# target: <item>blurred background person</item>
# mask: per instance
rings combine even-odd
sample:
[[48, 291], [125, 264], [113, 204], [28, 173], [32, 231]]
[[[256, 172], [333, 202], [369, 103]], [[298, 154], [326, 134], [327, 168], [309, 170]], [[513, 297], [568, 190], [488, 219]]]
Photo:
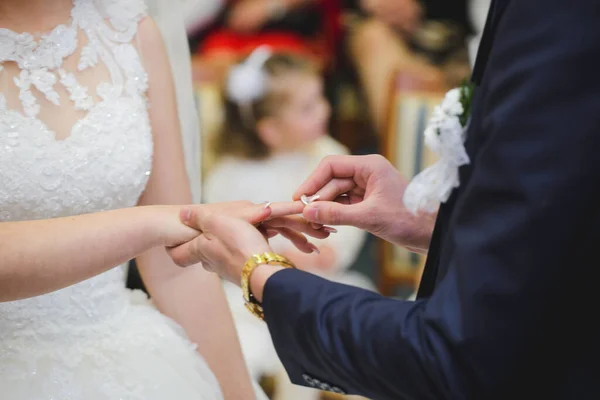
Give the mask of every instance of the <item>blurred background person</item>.
[[424, 81], [424, 85], [450, 87], [456, 86], [469, 73], [465, 39], [472, 32], [467, 13], [467, 0], [346, 0], [346, 10], [351, 13], [353, 22], [347, 40], [349, 55], [357, 71], [369, 108], [370, 115], [376, 131], [380, 134], [384, 127], [387, 109], [385, 105], [389, 94], [389, 83], [395, 73], [401, 70], [412, 74], [415, 79]]
[[268, 45], [275, 50], [290, 52], [312, 57], [315, 62], [327, 63], [333, 48], [327, 46], [321, 34], [326, 20], [326, 1], [312, 0], [226, 0], [224, 6], [212, 23], [191, 35], [191, 46], [200, 57], [201, 62], [208, 71], [216, 76], [218, 81], [223, 82], [229, 67], [261, 45]]
[[[207, 203], [238, 199], [261, 202], [268, 201], [289, 200], [296, 189], [325, 156], [335, 154], [348, 154], [347, 149], [329, 136], [327, 129], [330, 116], [330, 107], [323, 93], [323, 80], [308, 58], [278, 52], [272, 53], [269, 48], [261, 47], [242, 63], [231, 69], [226, 86], [225, 101], [225, 123], [214, 144], [217, 161], [208, 175], [204, 189]], [[320, 398], [317, 391], [291, 385], [281, 366], [273, 347], [266, 325], [248, 313], [241, 301], [241, 291], [235, 285], [225, 283], [226, 291], [240, 335], [243, 351], [252, 375], [258, 379], [264, 376], [277, 376], [275, 398], [284, 400]], [[295, 249], [282, 239], [274, 238], [271, 242], [274, 249], [311, 272], [344, 283], [375, 290], [373, 283], [359, 272], [347, 271], [357, 257], [365, 238], [365, 232], [351, 227], [340, 227], [329, 238], [317, 243], [319, 253], [307, 255]]]

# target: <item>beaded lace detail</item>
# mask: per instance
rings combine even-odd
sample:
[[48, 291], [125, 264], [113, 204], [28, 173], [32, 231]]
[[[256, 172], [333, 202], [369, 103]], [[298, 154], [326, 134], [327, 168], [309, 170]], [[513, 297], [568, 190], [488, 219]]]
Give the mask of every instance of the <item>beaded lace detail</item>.
[[[147, 78], [135, 45], [135, 37], [139, 23], [146, 13], [143, 0], [74, 0], [70, 23], [59, 26], [41, 37], [0, 28], [0, 222], [60, 217], [132, 206], [136, 205], [150, 175], [152, 156], [152, 138], [146, 102]], [[98, 391], [106, 394], [106, 399], [137, 398], [140, 388], [126, 380], [127, 371], [122, 371], [116, 366], [101, 368], [113, 354], [119, 354], [123, 343], [115, 343], [110, 336], [124, 324], [123, 319], [131, 305], [130, 296], [124, 285], [124, 267], [119, 267], [94, 278], [53, 293], [19, 301], [0, 303], [0, 380], [12, 379], [43, 385], [44, 398], [81, 399], [85, 390], [76, 379], [79, 362], [84, 358], [91, 359], [102, 373], [96, 376]], [[123, 334], [119, 340], [127, 340], [152, 347], [153, 334], [135, 336], [133, 327], [126, 338]], [[41, 370], [51, 371], [40, 381]], [[159, 337], [165, 332], [153, 332]]]
[[[48, 218], [133, 206], [146, 185], [151, 169], [152, 145], [145, 93], [147, 89], [147, 78], [133, 41], [140, 20], [145, 14], [144, 2], [136, 0], [75, 0], [71, 15], [72, 24], [59, 26], [36, 42], [33, 35], [0, 29], [0, 66], [5, 66], [0, 74], [6, 73], [8, 62], [15, 62], [21, 71], [13, 79], [23, 111], [10, 107], [4, 92], [11, 94], [11, 87], [0, 90], [0, 221]], [[62, 139], [39, 117], [42, 102], [49, 112], [61, 114], [68, 107], [87, 113], [63, 128]], [[89, 88], [78, 83], [78, 75], [82, 75], [102, 63], [108, 72], [107, 80], [89, 81], [96, 84], [96, 101], [88, 94]], [[78, 38], [87, 38], [87, 43], [82, 44], [76, 71], [68, 71], [63, 64], [68, 56], [77, 56]], [[63, 86], [69, 98], [61, 98], [56, 90], [59, 85]]]

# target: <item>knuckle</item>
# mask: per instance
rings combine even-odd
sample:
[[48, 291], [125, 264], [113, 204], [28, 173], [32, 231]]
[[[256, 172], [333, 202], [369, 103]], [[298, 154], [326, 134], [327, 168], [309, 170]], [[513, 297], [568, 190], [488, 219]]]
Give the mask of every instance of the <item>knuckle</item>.
[[232, 208], [236, 208], [241, 206], [245, 203], [244, 202], [243, 200], [236, 200], [226, 204], [229, 206], [224, 209]]
[[383, 165], [387, 165], [389, 162], [383, 155], [379, 154], [373, 154], [373, 155], [366, 156], [370, 158], [369, 159], [368, 162], [379, 166]]
[[245, 207], [247, 206], [249, 202], [245, 200], [235, 200], [237, 201], [230, 202], [229, 205], [231, 209], [237, 209], [241, 207]]
[[373, 155], [369, 155], [370, 158], [365, 165], [373, 172], [377, 174], [386, 174], [390, 172], [390, 170], [396, 171], [396, 170], [392, 163], [385, 157], [382, 155], [377, 154]]
[[[218, 223], [218, 217], [214, 214], [212, 214], [206, 217], [204, 225], [205, 231], [210, 231], [210, 232], [214, 231]], [[193, 242], [195, 246], [195, 249], [198, 249], [200, 240], [197, 240]]]
[[328, 155], [324, 157], [321, 162], [320, 161], [321, 166], [329, 164], [332, 162], [335, 156], [331, 155]]
[[201, 243], [201, 238], [204, 236], [200, 236], [199, 238], [190, 242], [188, 252], [186, 255], [186, 259], [193, 258], [198, 258], [202, 254]]
[[341, 214], [339, 210], [339, 208], [330, 206], [327, 211], [329, 223], [336, 225], [340, 224], [341, 222]]
[[183, 252], [177, 251], [171, 253], [171, 257], [173, 261], [176, 265], [180, 267], [184, 267], [188, 265], [187, 260]]
[[320, 163], [318, 168], [321, 169], [327, 169], [331, 168], [332, 165], [336, 164], [336, 163], [340, 156], [334, 155], [329, 155], [324, 157]]
[[202, 261], [200, 264], [204, 270], [208, 271], [209, 272], [214, 272], [214, 269], [213, 269], [211, 264], [210, 263], [206, 261]]

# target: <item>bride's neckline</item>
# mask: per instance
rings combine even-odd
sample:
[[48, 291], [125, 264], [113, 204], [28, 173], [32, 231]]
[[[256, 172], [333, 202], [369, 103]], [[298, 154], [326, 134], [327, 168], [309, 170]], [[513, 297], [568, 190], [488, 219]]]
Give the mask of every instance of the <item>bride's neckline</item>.
[[73, 54], [77, 47], [76, 11], [77, 5], [81, 0], [73, 0], [71, 8], [69, 20], [63, 23], [57, 25], [49, 31], [32, 33], [28, 32], [19, 33], [7, 28], [0, 28], [0, 65], [8, 60], [17, 63], [20, 69], [29, 70], [34, 70], [42, 68], [55, 69], [61, 67], [63, 59]]
[[26, 31], [18, 32], [12, 29], [0, 27], [0, 37], [7, 36], [32, 35], [31, 36], [38, 39], [38, 41], [45, 37], [50, 35], [54, 32], [61, 27], [69, 27], [74, 25], [74, 19], [73, 15], [77, 0], [72, 0], [69, 10], [69, 15], [67, 21], [56, 24], [50, 29], [46, 29], [42, 31]]

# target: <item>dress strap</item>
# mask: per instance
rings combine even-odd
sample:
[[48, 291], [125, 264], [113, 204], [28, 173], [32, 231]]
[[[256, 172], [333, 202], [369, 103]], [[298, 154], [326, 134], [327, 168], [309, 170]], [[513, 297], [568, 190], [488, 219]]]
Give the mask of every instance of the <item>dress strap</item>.
[[[137, 32], [137, 27], [139, 23], [147, 14], [147, 6], [144, 0], [75, 0], [76, 3], [86, 3], [90, 6], [98, 9], [101, 13], [102, 17], [109, 21], [115, 31], [115, 34], [111, 39], [116, 42], [130, 42]], [[83, 10], [88, 7], [82, 7]]]

